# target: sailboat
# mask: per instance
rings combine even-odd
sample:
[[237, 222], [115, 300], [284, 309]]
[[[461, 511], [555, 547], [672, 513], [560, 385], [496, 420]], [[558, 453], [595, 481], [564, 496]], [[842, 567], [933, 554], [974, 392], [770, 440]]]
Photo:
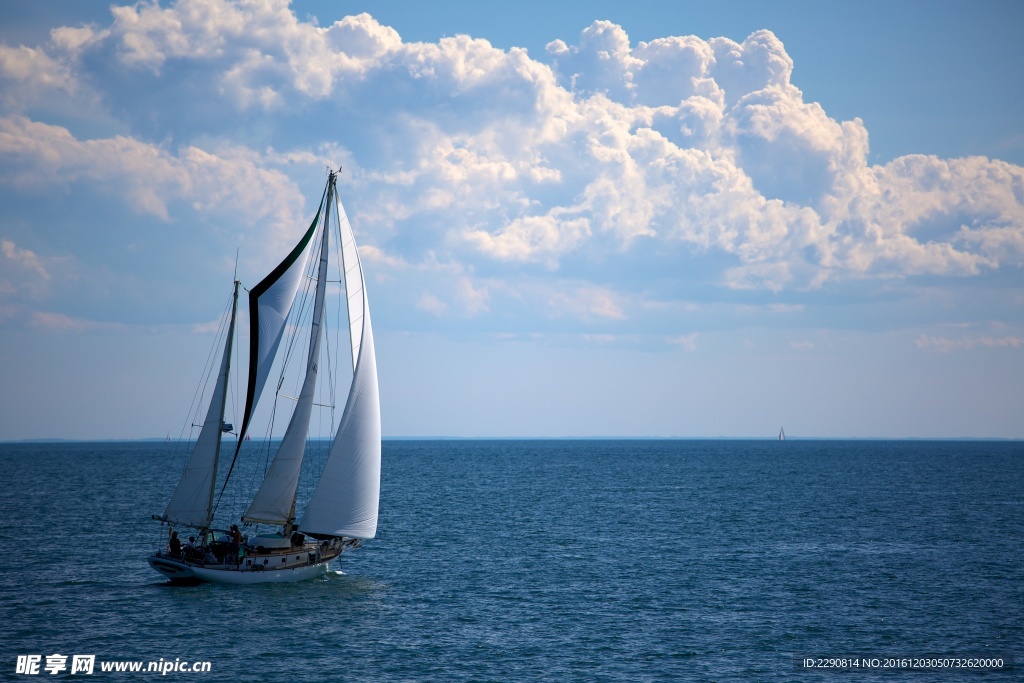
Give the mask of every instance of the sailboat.
[[783, 442], [786, 438], [784, 430], [785, 429], [780, 427], [780, 431], [778, 436], [778, 440]]
[[[166, 527], [167, 545], [148, 557], [149, 565], [172, 582], [211, 582], [235, 584], [300, 581], [324, 575], [333, 560], [376, 535], [381, 465], [381, 427], [375, 349], [363, 271], [351, 226], [336, 191], [336, 172], [330, 171], [314, 221], [285, 259], [249, 293], [250, 344], [246, 401], [239, 431], [224, 421], [240, 282], [235, 280], [227, 335], [215, 384], [204, 422], [176, 487], [163, 514], [152, 517]], [[259, 487], [239, 521], [257, 532], [245, 536], [236, 524], [227, 529], [214, 528], [214, 517], [243, 445], [255, 409], [270, 373], [286, 328], [295, 328], [295, 317], [289, 319], [298, 290], [308, 280], [314, 301], [308, 323], [309, 339], [302, 382], [288, 426]], [[340, 279], [344, 283], [352, 367], [351, 385], [326, 461], [300, 518], [296, 512], [297, 494], [320, 365], [332, 222], [340, 239]], [[221, 452], [227, 433], [237, 437], [219, 496], [215, 496]], [[177, 529], [188, 528], [193, 540], [183, 547]], [[267, 524], [276, 531], [259, 533]]]

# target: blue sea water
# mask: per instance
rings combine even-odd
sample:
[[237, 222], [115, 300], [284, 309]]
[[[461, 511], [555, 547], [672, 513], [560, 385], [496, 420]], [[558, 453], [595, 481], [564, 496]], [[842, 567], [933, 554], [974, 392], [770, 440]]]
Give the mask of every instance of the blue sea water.
[[[385, 441], [379, 536], [343, 559], [344, 574], [296, 585], [170, 587], [144, 560], [163, 540], [149, 514], [162, 512], [182, 462], [162, 443], [0, 444], [4, 491], [0, 498], [0, 644], [0, 678], [32, 680], [15, 674], [17, 655], [94, 654], [98, 660], [210, 661], [209, 673], [149, 674], [149, 678], [207, 681], [830, 681], [838, 674], [800, 669], [799, 658], [921, 656], [1014, 658], [1011, 670], [856, 673], [868, 680], [1022, 680], [1024, 665], [1024, 442], [615, 440], [493, 441]], [[101, 673], [96, 678], [137, 681], [139, 674]]]

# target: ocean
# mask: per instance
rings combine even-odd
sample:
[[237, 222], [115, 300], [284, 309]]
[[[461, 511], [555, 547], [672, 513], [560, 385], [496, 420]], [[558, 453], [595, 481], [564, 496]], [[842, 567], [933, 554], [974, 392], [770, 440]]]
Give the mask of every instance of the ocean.
[[[154, 442], [0, 444], [5, 493], [0, 497], [0, 545], [6, 554], [0, 570], [0, 679], [69, 678], [75, 656], [94, 656], [94, 677], [113, 680], [280, 681], [818, 681], [857, 671], [852, 680], [1024, 680], [1024, 443], [979, 441], [821, 441], [817, 440], [385, 440], [378, 536], [342, 559], [343, 573], [296, 585], [171, 587], [145, 561], [164, 539], [150, 514], [162, 512], [181, 467], [180, 447]], [[101, 663], [136, 661], [176, 667], [165, 675], [101, 671]], [[981, 670], [961, 662], [1004, 662]], [[206, 661], [209, 671], [179, 670]], [[33, 655], [40, 673], [25, 673]], [[909, 672], [912, 661], [933, 667]]]

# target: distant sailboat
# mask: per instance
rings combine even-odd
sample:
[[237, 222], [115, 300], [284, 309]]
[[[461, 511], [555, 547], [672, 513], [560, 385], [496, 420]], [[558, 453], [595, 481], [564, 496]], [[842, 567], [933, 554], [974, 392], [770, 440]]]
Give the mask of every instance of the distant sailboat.
[[[241, 519], [244, 524], [280, 525], [280, 533], [261, 534], [244, 540], [235, 524], [230, 531], [211, 528], [216, 510], [214, 498], [222, 436], [234, 428], [223, 421], [236, 316], [239, 281], [235, 280], [229, 327], [216, 384], [200, 434], [164, 514], [153, 518], [169, 525], [169, 545], [148, 558], [152, 567], [173, 582], [200, 581], [239, 584], [300, 581], [325, 574], [329, 563], [345, 551], [375, 536], [378, 512], [381, 452], [381, 428], [375, 350], [363, 272], [351, 227], [336, 192], [336, 173], [330, 171], [317, 216], [289, 255], [250, 292], [250, 352], [246, 406], [222, 493], [233, 470], [253, 414], [283, 336], [297, 292], [305, 279], [315, 280], [315, 295], [309, 327], [309, 346], [301, 388], [290, 421], [262, 483]], [[299, 522], [295, 509], [299, 478], [313, 406], [320, 356], [332, 218], [340, 238], [341, 276], [345, 286], [353, 373], [344, 411], [320, 477]], [[195, 529], [198, 541], [183, 548], [174, 527]], [[315, 274], [307, 274], [307, 267], [318, 262]]]
[[785, 433], [783, 428], [780, 428], [780, 431], [778, 436], [778, 440], [783, 442], [786, 438]]

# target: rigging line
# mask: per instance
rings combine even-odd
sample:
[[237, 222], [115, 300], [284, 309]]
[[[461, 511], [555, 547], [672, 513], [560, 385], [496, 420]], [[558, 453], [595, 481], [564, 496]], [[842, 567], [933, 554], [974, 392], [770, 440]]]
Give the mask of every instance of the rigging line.
[[[210, 496], [206, 507], [208, 523], [213, 521], [216, 509], [213, 503], [213, 493], [216, 483], [216, 463], [219, 458], [223, 437], [222, 433], [224, 412], [224, 404], [229, 386], [227, 382], [229, 377], [225, 376], [225, 382], [220, 399], [221, 403], [218, 419], [217, 430], [217, 439], [214, 463], [214, 478], [211, 482]], [[238, 281], [235, 280], [233, 286], [231, 321], [225, 336], [225, 343], [230, 345], [232, 341], [231, 336], [234, 332], [237, 315]], [[230, 372], [230, 347], [226, 347], [224, 356], [227, 362], [224, 368], [226, 375]], [[230, 468], [225, 478], [225, 484], [230, 474]]]
[[[265, 450], [269, 454], [269, 446], [270, 436], [276, 416], [276, 394], [275, 401], [272, 408], [267, 430], [259, 448], [258, 457], [263, 459]], [[216, 501], [212, 508], [211, 519], [216, 516], [221, 504], [235, 465], [233, 458], [232, 464], [224, 478]], [[259, 467], [253, 468], [253, 477], [250, 483], [250, 488], [249, 493], [251, 494], [255, 486], [255, 480]], [[240, 443], [237, 452], [240, 451], [241, 445]], [[269, 461], [269, 455], [266, 460]]]
[[192, 405], [189, 410], [190, 419], [194, 421], [198, 419], [203, 405], [203, 397], [210, 380], [216, 358], [217, 350], [223, 348], [223, 341], [228, 321], [228, 310], [230, 310], [231, 303], [229, 298], [228, 306], [222, 314], [218, 328], [206, 362], [203, 368], [203, 372]]
[[[189, 423], [193, 423], [197, 420], [202, 409], [202, 399], [205, 394], [213, 370], [212, 366], [215, 361], [216, 350], [223, 347], [221, 341], [224, 337], [228, 314], [225, 311], [230, 310], [231, 302], [229, 297], [228, 307], [222, 313], [219, 326], [205, 363], [185, 421], [182, 425], [178, 438], [179, 444], [183, 441], [186, 429], [189, 429]], [[188, 464], [187, 458], [183, 468]], [[190, 434], [189, 442], [191, 442], [191, 429]]]
[[[308, 326], [312, 327], [312, 319], [315, 314], [315, 303], [314, 288], [318, 278], [310, 276], [314, 269], [319, 267], [321, 249], [314, 246], [307, 263], [306, 272], [303, 273], [304, 284], [298, 307], [293, 309], [289, 317], [290, 321], [288, 339], [275, 393], [274, 405], [270, 423], [265, 440], [266, 446], [266, 459], [261, 458], [264, 480], [271, 465], [270, 440], [276, 420], [278, 400], [282, 398], [297, 401], [298, 399], [282, 392], [281, 388], [286, 378], [287, 370], [295, 352], [306, 337], [303, 333]], [[314, 245], [322, 245], [322, 231], [327, 229], [329, 224], [326, 214], [313, 238]], [[255, 467], [249, 491], [251, 498], [257, 488], [257, 479], [260, 469]], [[304, 379], [301, 373], [297, 373], [296, 386]], [[302, 347], [307, 349], [304, 356], [308, 356], [308, 347]]]
[[[331, 349], [330, 338], [324, 346], [327, 368], [327, 385], [326, 390], [331, 410], [331, 420], [330, 424], [331, 434], [333, 434], [335, 397], [334, 395], [335, 387], [335, 377], [333, 359], [333, 355]], [[333, 338], [336, 340], [339, 334], [335, 333]], [[321, 393], [324, 388], [321, 384]], [[322, 415], [321, 417], [321, 425], [322, 423]], [[321, 433], [323, 431], [321, 426]]]
[[[257, 462], [257, 467], [254, 468], [252, 477], [247, 495], [248, 500], [252, 500], [259, 486], [258, 480], [264, 480], [271, 464], [272, 456], [272, 448], [271, 444], [273, 431], [273, 426], [276, 421], [277, 402], [275, 396], [275, 401], [272, 408], [272, 413], [260, 444], [259, 455]], [[259, 465], [262, 464], [262, 472]]]
[[[296, 373], [295, 382], [297, 391], [308, 375], [309, 363], [317, 361], [309, 357], [320, 334], [320, 329], [323, 325], [323, 320], [318, 318], [317, 304], [320, 293], [320, 280], [323, 275], [324, 287], [328, 279], [321, 269], [323, 262], [327, 257], [323, 248], [323, 240], [329, 236], [330, 226], [330, 217], [329, 204], [326, 205], [327, 211], [323, 211], [324, 205], [320, 207], [323, 218], [316, 235], [316, 240], [319, 247], [311, 255], [308, 265], [308, 271], [303, 306], [302, 326], [298, 326], [296, 333], [300, 334], [309, 331], [301, 339], [305, 353], [307, 373]], [[295, 340], [289, 348], [289, 355], [293, 354], [297, 348]], [[330, 190], [326, 195], [329, 201]], [[307, 311], [309, 316], [307, 321], [306, 315]]]
[[[243, 412], [243, 418], [242, 427], [239, 431], [240, 435], [244, 436], [253, 410], [255, 407], [255, 396], [248, 393], [248, 390], [253, 389], [253, 383], [250, 381], [247, 391], [247, 395], [246, 406]], [[243, 441], [239, 438], [230, 465], [221, 490], [221, 498], [233, 470], [242, 446]], [[250, 329], [250, 336], [251, 340], [256, 339], [257, 330]], [[250, 355], [250, 380], [255, 366]], [[328, 188], [325, 186], [323, 197], [326, 196]], [[322, 206], [324, 201], [322, 196], [320, 206]], [[250, 309], [250, 320], [252, 320], [252, 312]], [[314, 218], [315, 223], [319, 218]], [[249, 402], [251, 396], [253, 401]], [[250, 292], [250, 301], [252, 297]]]
[[299, 329], [304, 321], [309, 297], [309, 282], [307, 277], [306, 281], [301, 297], [299, 297], [299, 308], [293, 309], [289, 317], [291, 324], [286, 324], [288, 331], [287, 342], [285, 346], [285, 351], [280, 369], [277, 386], [277, 391], [279, 391], [285, 378], [286, 372], [290, 364], [294, 349], [299, 337]]
[[[228, 394], [231, 398], [231, 411], [232, 425], [237, 421], [238, 392], [240, 388], [240, 383], [232, 380], [229, 378], [230, 385]], [[240, 284], [238, 277], [238, 267], [240, 247], [236, 247], [236, 256], [234, 265], [233, 282]], [[240, 344], [234, 344], [235, 360], [235, 368], [241, 368], [240, 361]], [[232, 387], [235, 391], [229, 391]], [[236, 326], [237, 324], [237, 316], [236, 318]], [[236, 340], [238, 335], [236, 334]]]
[[[330, 336], [331, 326], [328, 313], [329, 309], [326, 299], [330, 294], [328, 285], [331, 281], [331, 262], [330, 253], [332, 245], [327, 246], [327, 250], [324, 254], [324, 241], [330, 242], [331, 234], [336, 231], [332, 230], [331, 211], [332, 204], [331, 199], [336, 190], [329, 181], [325, 198], [323, 230], [321, 237], [321, 246], [317, 261], [317, 279], [323, 278], [323, 288], [320, 313], [319, 318], [314, 321], [319, 347], [318, 359], [311, 359], [317, 363], [321, 363], [322, 359], [330, 359]], [[325, 382], [329, 391], [332, 384], [329, 373], [323, 373], [327, 375], [317, 381], [317, 393], [322, 399], [314, 404], [320, 407], [324, 406], [322, 398], [325, 393]], [[318, 434], [323, 434], [322, 425], [322, 415], [318, 410]], [[317, 296], [321, 295], [318, 281]], [[312, 351], [313, 341], [311, 336], [310, 343], [310, 348]], [[311, 437], [307, 429], [307, 440]], [[314, 318], [318, 317], [314, 310]]]
[[[334, 211], [338, 220], [336, 221], [338, 238], [335, 244], [335, 261], [339, 279], [339, 283], [343, 283], [344, 295], [340, 292], [336, 300], [336, 310], [337, 330], [334, 337], [334, 352], [329, 358], [332, 381], [329, 390], [332, 406], [337, 406], [337, 385], [338, 376], [341, 371], [340, 364], [342, 337], [351, 341], [351, 327], [348, 322], [347, 309], [347, 282], [344, 275], [344, 263], [341, 224], [341, 215], [339, 209], [339, 203], [335, 201]], [[336, 419], [335, 408], [331, 407], [331, 415], [330, 434], [334, 434], [336, 427]], [[342, 335], [343, 319], [345, 332]], [[344, 301], [344, 311], [342, 305]]]
[[[176, 442], [172, 447], [172, 454], [176, 457], [184, 455], [179, 477], [182, 476], [188, 464], [192, 430], [189, 426], [197, 419], [202, 405], [202, 399], [209, 381], [209, 377], [212, 372], [211, 366], [217, 350], [221, 346], [219, 342], [223, 335], [226, 319], [222, 310], [219, 327], [208, 352], [208, 356], [205, 362], [184, 421], [181, 426]], [[188, 429], [189, 437], [186, 441], [185, 434]]]
[[[258, 455], [257, 466], [253, 468], [253, 471], [247, 495], [247, 499], [252, 500], [259, 486], [257, 479], [261, 480], [265, 478], [270, 466], [271, 459], [271, 444], [272, 426], [276, 418], [276, 400], [275, 400], [270, 421], [260, 445]], [[262, 462], [262, 473], [259, 466]]]
[[[323, 403], [314, 401], [311, 405], [323, 408], [333, 408], [332, 404]], [[287, 395], [282, 393], [279, 397], [295, 402], [296, 402], [300, 399], [298, 397]], [[309, 438], [307, 430], [307, 439]]]
[[[311, 283], [317, 279], [311, 275], [315, 264], [319, 262], [319, 257], [313, 260], [314, 251], [318, 256], [321, 251], [314, 246], [310, 253], [310, 257], [307, 263], [307, 270], [304, 274], [305, 283], [298, 311], [292, 319], [292, 325], [289, 331], [289, 335], [278, 383], [279, 390], [301, 334], [306, 318], [307, 312], [312, 317], [312, 309], [315, 305], [315, 297], [310, 297]], [[325, 215], [325, 220], [314, 234], [313, 241], [319, 245], [320, 241], [318, 237], [327, 226]], [[297, 378], [298, 383], [302, 378]]]
[[294, 353], [296, 349], [303, 351], [302, 356], [306, 361], [303, 367], [306, 372], [300, 371], [295, 373], [295, 390], [299, 390], [304, 381], [309, 368], [308, 364], [313, 342], [313, 330], [318, 327], [316, 316], [316, 295], [318, 287], [318, 276], [313, 275], [314, 271], [318, 272], [318, 268], [322, 252], [322, 236], [328, 225], [324, 222], [315, 237], [317, 241], [317, 247], [311, 255], [308, 267], [306, 286], [303, 296], [301, 324], [296, 323], [295, 336], [293, 346], [301, 342], [301, 347], [296, 346], [289, 350], [289, 354]]

